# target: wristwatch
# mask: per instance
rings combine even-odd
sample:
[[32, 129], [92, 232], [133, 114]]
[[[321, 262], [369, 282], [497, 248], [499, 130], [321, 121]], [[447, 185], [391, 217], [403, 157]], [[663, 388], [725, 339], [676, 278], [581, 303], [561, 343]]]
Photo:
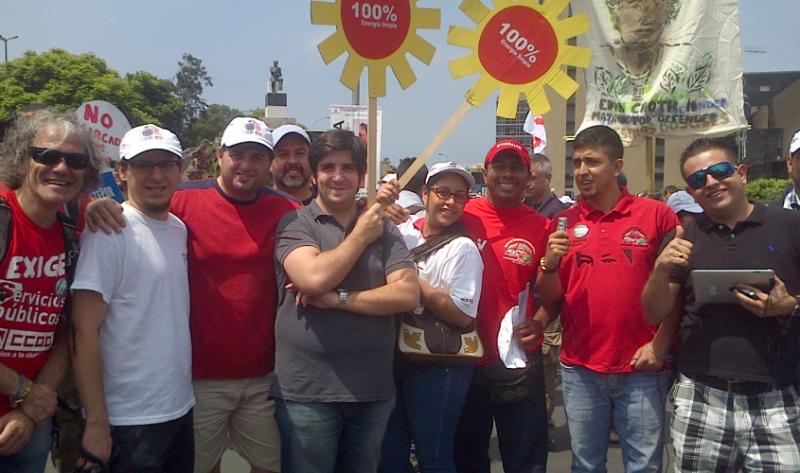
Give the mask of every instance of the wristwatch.
[[337, 307], [339, 309], [345, 309], [346, 306], [348, 301], [349, 291], [345, 289], [337, 289], [338, 295], [339, 295], [339, 299]]

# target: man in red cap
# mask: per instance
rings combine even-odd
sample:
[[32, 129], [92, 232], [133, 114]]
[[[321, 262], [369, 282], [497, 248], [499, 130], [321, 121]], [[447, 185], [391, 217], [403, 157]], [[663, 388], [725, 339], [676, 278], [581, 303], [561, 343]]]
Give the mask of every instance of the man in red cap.
[[459, 472], [490, 472], [490, 461], [488, 452], [493, 420], [496, 425], [504, 471], [511, 473], [545, 471], [547, 460], [547, 423], [541, 349], [539, 345], [543, 326], [531, 319], [533, 303], [526, 304], [523, 308], [527, 321], [515, 329], [526, 346], [534, 349], [521, 357], [528, 363], [525, 368], [509, 369], [517, 337], [508, 340], [512, 314], [520, 299], [532, 301], [533, 297], [519, 298], [528, 283], [536, 279], [539, 258], [544, 254], [547, 237], [546, 219], [522, 203], [530, 173], [530, 156], [523, 145], [513, 140], [503, 140], [492, 146], [485, 157], [485, 179], [488, 189], [488, 196], [467, 201], [462, 219], [470, 236], [479, 248], [484, 265], [484, 272], [477, 321], [485, 353], [475, 372], [460, 419], [455, 444], [455, 457]]

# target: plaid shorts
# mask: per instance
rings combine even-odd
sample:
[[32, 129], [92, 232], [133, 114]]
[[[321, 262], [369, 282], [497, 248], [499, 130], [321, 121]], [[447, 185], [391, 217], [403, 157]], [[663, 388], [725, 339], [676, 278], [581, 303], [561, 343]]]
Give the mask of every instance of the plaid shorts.
[[671, 426], [674, 472], [736, 472], [740, 471], [779, 472], [796, 473], [800, 471], [800, 399], [794, 386], [755, 395], [736, 395], [723, 390], [713, 388], [681, 375], [672, 390], [671, 396], [673, 411]]

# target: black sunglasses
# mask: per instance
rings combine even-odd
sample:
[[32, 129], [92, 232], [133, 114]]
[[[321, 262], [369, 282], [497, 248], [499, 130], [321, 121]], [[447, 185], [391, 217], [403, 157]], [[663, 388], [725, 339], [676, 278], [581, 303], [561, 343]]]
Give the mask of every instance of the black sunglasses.
[[63, 158], [68, 167], [72, 169], [84, 169], [89, 166], [90, 158], [87, 154], [81, 153], [68, 153], [55, 149], [30, 146], [28, 151], [33, 160], [38, 163], [49, 166], [53, 166], [58, 164]]
[[700, 189], [706, 186], [707, 176], [710, 175], [719, 181], [729, 177], [734, 173], [736, 169], [732, 163], [726, 161], [714, 164], [704, 169], [695, 172], [688, 176], [687, 175], [686, 181], [689, 186], [694, 189]]

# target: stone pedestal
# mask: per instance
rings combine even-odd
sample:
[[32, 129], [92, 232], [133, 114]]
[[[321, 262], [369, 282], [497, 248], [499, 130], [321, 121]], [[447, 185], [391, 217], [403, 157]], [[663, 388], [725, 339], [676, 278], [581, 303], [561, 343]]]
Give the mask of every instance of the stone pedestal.
[[288, 118], [287, 94], [281, 92], [278, 93], [268, 92], [265, 98], [265, 116], [268, 118]]

